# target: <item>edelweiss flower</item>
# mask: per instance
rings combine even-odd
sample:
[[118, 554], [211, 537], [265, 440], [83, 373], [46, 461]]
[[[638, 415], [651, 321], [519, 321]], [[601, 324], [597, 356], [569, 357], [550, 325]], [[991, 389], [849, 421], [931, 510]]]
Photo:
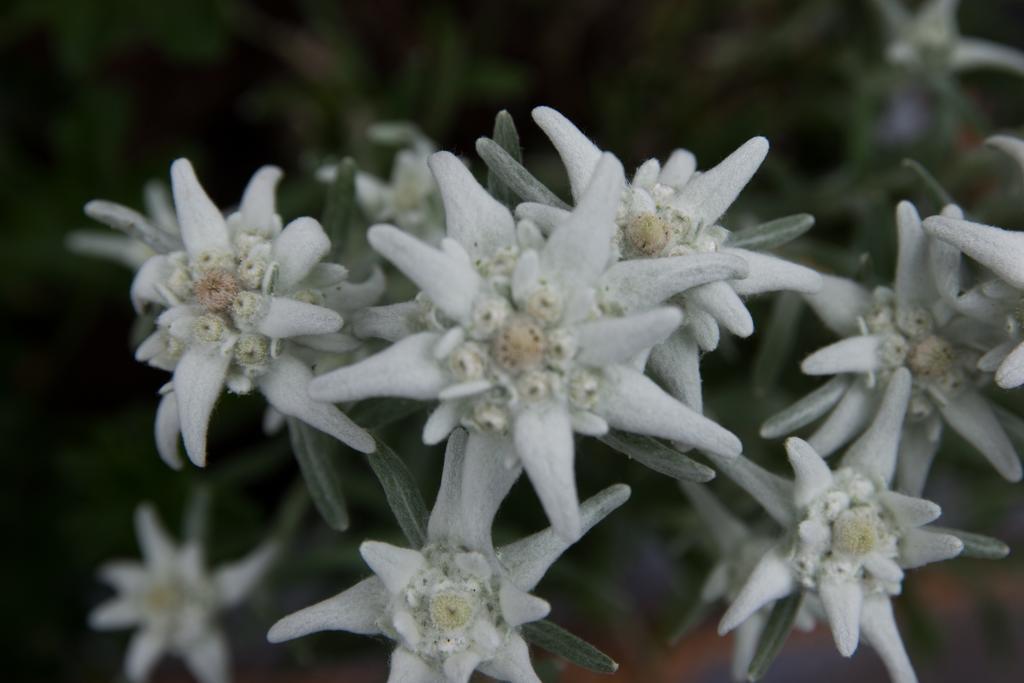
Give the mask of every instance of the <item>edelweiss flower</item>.
[[[719, 559], [713, 566], [701, 590], [700, 601], [709, 604], [722, 600], [733, 602], [762, 558], [776, 543], [776, 539], [754, 532], [732, 514], [705, 486], [682, 482], [682, 487], [711, 536]], [[771, 604], [766, 603], [761, 609], [753, 613], [737, 627], [731, 665], [732, 678], [736, 681], [748, 681], [748, 672], [771, 609]], [[802, 605], [797, 617], [797, 626], [806, 631], [814, 628], [814, 619], [806, 605]]]
[[[648, 260], [699, 254], [734, 257], [735, 270], [685, 292], [669, 292], [661, 302], [678, 305], [684, 311], [684, 325], [665, 342], [656, 346], [650, 357], [650, 368], [673, 394], [698, 411], [702, 409], [699, 367], [699, 353], [717, 348], [721, 325], [738, 336], [747, 337], [753, 333], [753, 320], [740, 297], [772, 291], [787, 290], [815, 292], [822, 286], [817, 272], [770, 255], [730, 245], [731, 233], [718, 222], [757, 170], [768, 152], [768, 141], [756, 136], [708, 172], [697, 172], [694, 154], [682, 149], [675, 150], [663, 167], [656, 159], [648, 159], [636, 171], [617, 208], [610, 260], [622, 262], [624, 272]], [[594, 173], [602, 152], [564, 116], [552, 109], [543, 106], [533, 110], [534, 119], [552, 141], [567, 170], [573, 198], [578, 201]], [[563, 213], [561, 209], [527, 202], [517, 207], [517, 214], [549, 225]]]
[[890, 599], [900, 593], [905, 570], [959, 555], [964, 544], [955, 536], [923, 528], [940, 515], [940, 508], [932, 502], [891, 491], [890, 484], [895, 470], [904, 416], [911, 398], [911, 376], [906, 368], [893, 372], [877, 415], [868, 430], [849, 448], [834, 472], [808, 443], [793, 437], [785, 445], [795, 474], [788, 514], [778, 519], [789, 531], [785, 537], [761, 559], [719, 624], [720, 634], [733, 630], [769, 603], [799, 590], [820, 597], [840, 654], [848, 657], [856, 650], [861, 632], [881, 656], [894, 683], [913, 683], [916, 677], [897, 630]]
[[983, 39], [960, 36], [955, 16], [959, 5], [959, 0], [926, 0], [915, 14], [911, 14], [900, 0], [875, 0], [889, 31], [890, 39], [886, 54], [890, 62], [906, 66], [959, 72], [983, 68], [1001, 69], [1024, 75], [1024, 52]]
[[[358, 172], [356, 176], [356, 199], [365, 216], [372, 222], [389, 222], [433, 244], [438, 244], [444, 235], [443, 212], [437, 186], [427, 164], [428, 158], [435, 150], [435, 144], [412, 124], [390, 123], [378, 123], [368, 129], [367, 138], [381, 145], [403, 145], [395, 154], [389, 180], [384, 180], [366, 172]], [[322, 181], [333, 182], [337, 166], [326, 166], [319, 170], [317, 176]]]
[[67, 235], [67, 247], [78, 254], [93, 256], [116, 262], [136, 271], [153, 255], [182, 249], [180, 231], [167, 188], [163, 183], [154, 180], [145, 184], [143, 197], [146, 215], [141, 214], [125, 206], [104, 200], [94, 200], [85, 205], [85, 214], [97, 221], [103, 223], [124, 234], [116, 235], [94, 230], [75, 230]]
[[[926, 238], [917, 211], [909, 202], [901, 202], [896, 213], [899, 236], [899, 256], [893, 289], [878, 287], [873, 293], [848, 279], [826, 276], [822, 293], [806, 298], [827, 327], [845, 338], [810, 355], [801, 363], [803, 372], [813, 375], [839, 375], [762, 425], [761, 436], [772, 439], [785, 435], [831, 412], [809, 441], [815, 451], [827, 457], [859, 433], [877, 404], [879, 379], [883, 385], [894, 370], [907, 367], [913, 377], [913, 394], [903, 432], [898, 479], [901, 490], [914, 495], [920, 494], [942, 435], [944, 422], [980, 451], [1008, 481], [1021, 479], [1021, 463], [992, 406], [978, 388], [989, 378], [976, 367], [982, 353], [990, 347], [995, 331], [957, 314], [951, 304], [959, 290], [959, 256], [950, 246]], [[957, 207], [947, 207], [946, 215], [962, 215]]]
[[[283, 618], [272, 627], [267, 638], [276, 643], [324, 630], [341, 630], [368, 635], [382, 634], [398, 642], [391, 661], [390, 682], [431, 683], [466, 683], [476, 668], [492, 678], [519, 683], [540, 683], [530, 661], [527, 645], [518, 630], [521, 625], [544, 618], [550, 610], [548, 603], [530, 594], [550, 566], [572, 544], [549, 528], [494, 551], [489, 532], [495, 513], [513, 479], [506, 477], [475, 479], [463, 482], [463, 473], [474, 466], [468, 459], [485, 460], [489, 453], [466, 454], [466, 432], [456, 431], [449, 441], [439, 493], [429, 523], [426, 546], [414, 550], [372, 541], [363, 543], [359, 551], [375, 575], [338, 595]], [[582, 528], [585, 532], [628, 499], [630, 488], [620, 484], [608, 488], [582, 504]], [[502, 469], [491, 457], [492, 469]]]
[[132, 683], [146, 680], [152, 669], [166, 652], [181, 657], [200, 683], [226, 683], [231, 677], [227, 642], [215, 618], [219, 611], [239, 605], [261, 579], [277, 554], [278, 545], [271, 542], [266, 543], [241, 560], [209, 573], [205, 566], [203, 550], [194, 540], [177, 547], [161, 524], [152, 506], [144, 503], [135, 512], [136, 531], [144, 562], [112, 561], [99, 569], [99, 577], [118, 591], [118, 595], [94, 609], [89, 618], [91, 627], [98, 630], [114, 630], [139, 626], [130, 643], [125, 664], [125, 674]]
[[[652, 269], [625, 271], [607, 268], [616, 211], [623, 184], [621, 163], [605, 154], [576, 209], [557, 224], [546, 241], [536, 225], [527, 219], [516, 226], [508, 209], [490, 196], [455, 156], [442, 152], [430, 158], [446, 206], [448, 236], [437, 250], [392, 226], [376, 225], [369, 230], [370, 245], [398, 267], [423, 291], [418, 328], [409, 324], [409, 303], [385, 309], [377, 328], [392, 326], [398, 342], [372, 357], [316, 378], [309, 387], [312, 397], [326, 401], [347, 401], [376, 395], [442, 401], [427, 422], [422, 436], [428, 445], [442, 441], [457, 425], [467, 426], [475, 439], [485, 437], [508, 467], [524, 466], [554, 527], [572, 540], [579, 536], [580, 524], [574, 474], [573, 432], [601, 436], [611, 427], [670, 439], [735, 458], [742, 448], [735, 436], [668, 395], [637, 369], [651, 346], [665, 339], [681, 322], [676, 308], [648, 309], [667, 295], [719, 276], [699, 267], [691, 270], [688, 256]], [[649, 310], [624, 317], [609, 315], [598, 305], [599, 292], [622, 298]]]
[[239, 211], [225, 218], [203, 191], [188, 160], [180, 159], [172, 165], [172, 184], [183, 249], [171, 245], [142, 265], [132, 285], [132, 301], [138, 310], [152, 304], [164, 309], [157, 319], [157, 330], [139, 346], [135, 358], [174, 373], [173, 381], [164, 388], [156, 422], [156, 440], [161, 457], [173, 467], [181, 466], [176, 443], [181, 432], [189, 458], [200, 467], [206, 462], [206, 436], [210, 414], [223, 388], [242, 395], [257, 387], [277, 411], [302, 420], [365, 453], [374, 450], [374, 440], [336, 408], [310, 399], [305, 388], [312, 376], [310, 368], [319, 354], [344, 352], [355, 348], [360, 342], [340, 331], [343, 321], [340, 312], [371, 304], [382, 292], [381, 274], [359, 285], [348, 284], [344, 267], [320, 262], [331, 246], [320, 224], [312, 218], [298, 218], [283, 228], [275, 209], [274, 188], [282, 173], [275, 167], [262, 167], [248, 184]]

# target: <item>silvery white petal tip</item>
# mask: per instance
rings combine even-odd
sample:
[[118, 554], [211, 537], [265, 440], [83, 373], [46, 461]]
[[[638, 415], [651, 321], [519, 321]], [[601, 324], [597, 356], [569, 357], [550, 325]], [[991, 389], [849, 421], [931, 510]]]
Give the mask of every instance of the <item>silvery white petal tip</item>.
[[953, 245], [994, 272], [1009, 283], [1018, 288], [1024, 288], [1024, 233], [1014, 232], [991, 226], [939, 216], [933, 216], [926, 219], [923, 224], [925, 231], [937, 238]]
[[364, 560], [370, 568], [381, 580], [390, 593], [396, 593], [406, 586], [411, 578], [427, 564], [421, 553], [415, 550], [395, 546], [385, 543], [374, 541], [365, 541], [360, 546], [359, 551]]
[[794, 589], [794, 581], [790, 567], [776, 552], [770, 550], [755, 567], [750, 576], [719, 622], [718, 633], [724, 635], [745, 621], [754, 613], [769, 603], [788, 595]]
[[803, 506], [807, 504], [830, 487], [833, 480], [831, 471], [825, 462], [806, 441], [795, 437], [786, 440], [785, 445], [789, 460], [795, 475], [795, 501], [798, 506]]
[[880, 336], [866, 335], [846, 338], [820, 349], [805, 358], [801, 364], [801, 370], [807, 375], [830, 375], [844, 373], [864, 373], [876, 370], [881, 366], [880, 351], [883, 340]]
[[533, 119], [549, 138], [559, 154], [568, 174], [573, 197], [578, 198], [582, 195], [598, 164], [601, 154], [600, 149], [563, 115], [550, 107], [542, 106], [533, 109], [532, 114]]
[[205, 251], [217, 251], [230, 252], [231, 248], [227, 225], [222, 214], [203, 189], [190, 162], [186, 159], [181, 158], [174, 161], [171, 166], [172, 191], [183, 242], [190, 256], [196, 256]]
[[859, 640], [861, 610], [864, 596], [861, 586], [857, 581], [830, 580], [823, 581], [819, 587], [819, 593], [826, 612], [837, 648], [844, 657], [851, 657], [857, 647]]

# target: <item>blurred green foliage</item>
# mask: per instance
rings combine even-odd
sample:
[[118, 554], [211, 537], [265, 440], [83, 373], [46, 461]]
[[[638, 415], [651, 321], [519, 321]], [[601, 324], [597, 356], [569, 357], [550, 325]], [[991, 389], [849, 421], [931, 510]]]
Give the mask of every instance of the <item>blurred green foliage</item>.
[[[322, 215], [324, 191], [310, 173], [323, 158], [351, 155], [375, 172], [387, 170], [387, 155], [361, 138], [367, 124], [382, 119], [412, 119], [443, 147], [471, 157], [475, 137], [490, 134], [495, 112], [507, 108], [518, 122], [528, 166], [553, 187], [566, 187], [555, 156], [529, 120], [530, 107], [544, 103], [559, 109], [629, 166], [685, 145], [707, 166], [756, 133], [768, 136], [774, 147], [768, 161], [731, 213], [731, 228], [795, 212], [813, 213], [818, 226], [787, 254], [839, 273], [879, 283], [891, 275], [894, 257], [893, 201], [911, 197], [927, 212], [938, 208], [919, 179], [899, 162], [916, 158], [975, 218], [1024, 226], [1024, 198], [1015, 169], [978, 145], [988, 132], [1024, 123], [1024, 87], [1010, 76], [984, 73], [955, 81], [909, 75], [883, 64], [881, 30], [868, 2], [822, 0], [596, 1], [506, 3], [306, 0], [290, 3], [201, 0], [143, 3], [126, 0], [12, 0], [0, 23], [0, 189], [0, 305], [3, 311], [0, 417], [3, 438], [4, 614], [4, 680], [105, 680], [121, 666], [119, 638], [88, 634], [83, 615], [104, 594], [91, 575], [100, 560], [136, 553], [130, 512], [140, 499], [154, 499], [169, 521], [182, 512], [195, 482], [208, 482], [213, 494], [215, 557], [241, 553], [263, 534], [297, 472], [285, 436], [265, 441], [259, 431], [260, 401], [225, 399], [212, 424], [210, 470], [173, 474], [157, 459], [151, 433], [157, 391], [165, 377], [131, 360], [128, 272], [66, 252], [65, 232], [87, 224], [80, 207], [95, 196], [138, 205], [144, 180], [165, 175], [171, 159], [189, 155], [212, 196], [223, 206], [235, 202], [250, 173], [265, 162], [288, 170], [281, 197], [283, 215]], [[658, 657], [664, 624], [676, 621], [702, 577], [696, 525], [674, 483], [594, 444], [580, 455], [580, 487], [586, 495], [616, 480], [644, 491], [557, 566], [544, 587], [566, 625], [615, 614]], [[336, 591], [365, 572], [356, 553], [357, 539], [400, 537], [372, 474], [356, 453], [342, 454], [352, 525], [340, 536], [310, 516], [299, 553], [277, 576], [284, 597], [266, 594], [237, 636], [249, 662], [280, 661], [324, 644], [329, 659], [360, 651], [366, 643], [342, 636], [273, 650], [260, 643], [266, 626], [287, 610]], [[744, 439], [751, 457], [779, 468], [779, 447], [756, 439], [759, 421], [815, 384], [795, 370], [799, 356], [829, 340], [819, 325], [780, 300], [775, 328], [796, 327], [795, 349], [770, 336], [781, 357], [757, 361], [773, 309], [768, 301], [753, 307], [762, 334], [730, 345], [705, 359], [708, 410]], [[955, 524], [1022, 541], [1019, 494], [950, 438], [934, 483]], [[960, 17], [965, 31], [1020, 47], [1024, 8], [1013, 0], [964, 4]], [[440, 451], [419, 445], [420, 413], [385, 431], [385, 440], [408, 461], [429, 502], [440, 473]], [[521, 486], [514, 491], [498, 533], [500, 539], [544, 525], [531, 491]], [[613, 645], [625, 632], [591, 629], [584, 634]], [[994, 630], [1002, 621], [994, 607], [986, 621]], [[754, 512], [753, 504], [737, 493], [741, 512]], [[917, 123], [909, 135], [899, 124], [908, 115]], [[716, 490], [737, 492], [728, 482], [714, 482]], [[1001, 522], [1016, 505], [1016, 524]], [[761, 380], [751, 402], [752, 373]]]

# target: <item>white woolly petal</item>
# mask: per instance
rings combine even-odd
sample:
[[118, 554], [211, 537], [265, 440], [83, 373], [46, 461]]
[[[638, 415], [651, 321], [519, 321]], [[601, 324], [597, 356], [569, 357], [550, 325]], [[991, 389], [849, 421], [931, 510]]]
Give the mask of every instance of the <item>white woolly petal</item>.
[[864, 565], [868, 572], [885, 582], [894, 583], [900, 583], [904, 577], [904, 573], [897, 563], [888, 557], [877, 552], [869, 555], [864, 559]]
[[653, 186], [657, 181], [660, 175], [661, 168], [660, 163], [657, 159], [652, 158], [646, 160], [635, 170], [631, 184], [637, 187], [647, 189]]
[[361, 338], [378, 338], [394, 342], [414, 334], [421, 329], [421, 322], [420, 317], [421, 309], [416, 300], [394, 304], [374, 307], [355, 312], [348, 318], [351, 328], [355, 335]]
[[805, 295], [805, 299], [818, 317], [829, 329], [838, 335], [844, 337], [859, 333], [858, 319], [870, 309], [872, 300], [870, 291], [850, 279], [821, 274], [822, 284], [820, 291], [815, 294]]
[[499, 599], [502, 616], [510, 626], [515, 627], [545, 618], [551, 612], [549, 603], [522, 590], [509, 581], [502, 581], [499, 594]]
[[272, 406], [284, 415], [296, 418], [331, 436], [354, 449], [364, 453], [371, 453], [377, 448], [372, 436], [356, 424], [332, 404], [315, 400], [309, 395], [309, 385], [313, 378], [311, 370], [301, 361], [289, 355], [283, 355], [276, 360], [268, 371], [257, 380], [260, 390]]
[[682, 323], [682, 314], [676, 307], [664, 307], [649, 311], [619, 318], [603, 318], [577, 326], [575, 331], [579, 347], [578, 362], [599, 367], [615, 363], [624, 363], [637, 354], [663, 342]]
[[805, 440], [792, 437], [786, 440], [785, 445], [789, 461], [794, 471], [794, 499], [797, 506], [804, 507], [826, 490], [831, 487], [833, 479], [831, 470], [825, 462]]
[[714, 225], [725, 212], [754, 175], [766, 156], [769, 148], [768, 140], [759, 136], [748, 141], [714, 167], [691, 178], [681, 189], [673, 201], [674, 205], [690, 214], [701, 224], [707, 226]]
[[516, 450], [550, 521], [554, 529], [568, 540], [575, 541], [582, 533], [582, 528], [574, 472], [574, 451], [573, 434], [568, 412], [563, 405], [547, 405], [527, 410], [516, 417], [513, 429]]
[[718, 626], [718, 632], [721, 636], [732, 630], [766, 605], [791, 593], [795, 587], [790, 567], [786, 561], [780, 557], [777, 550], [773, 549], [766, 553], [754, 568], [746, 582], [723, 616]]
[[342, 328], [343, 320], [339, 314], [328, 308], [285, 297], [270, 297], [266, 313], [257, 324], [257, 330], [263, 334], [275, 339], [309, 335], [325, 334], [337, 332]]
[[950, 57], [951, 66], [954, 70], [959, 71], [987, 68], [1007, 71], [1019, 75], [1024, 75], [1024, 52], [996, 42], [975, 38], [967, 38], [961, 37], [954, 43], [952, 53]]
[[899, 541], [899, 564], [906, 569], [911, 569], [935, 562], [953, 558], [960, 554], [963, 549], [963, 542], [958, 538], [950, 534], [936, 532], [920, 528], [907, 530]]
[[206, 463], [206, 438], [210, 419], [215, 403], [221, 393], [230, 363], [230, 358], [214, 350], [191, 348], [181, 357], [174, 371], [173, 381], [182, 435], [186, 452], [193, 463], [202, 468]]
[[940, 439], [932, 436], [928, 427], [932, 420], [925, 424], [908, 424], [904, 426], [899, 448], [899, 455], [897, 465], [897, 481], [899, 489], [906, 494], [913, 496], [920, 496], [924, 489], [926, 481], [931, 465], [940, 443]]
[[975, 447], [995, 467], [999, 474], [1009, 481], [1020, 481], [1022, 477], [1021, 461], [1012, 443], [996, 417], [989, 401], [975, 390], [969, 389], [962, 392], [939, 409], [949, 426]]
[[438, 308], [454, 319], [463, 320], [469, 315], [479, 286], [480, 277], [472, 266], [444, 251], [435, 249], [393, 226], [385, 225], [375, 225], [368, 230], [367, 237], [372, 247], [396, 266], [420, 288]]
[[181, 468], [183, 463], [178, 446], [181, 430], [176, 397], [173, 390], [162, 396], [157, 409], [154, 430], [155, 441], [158, 453], [163, 461], [173, 469], [177, 470]]
[[1011, 135], [1000, 135], [991, 136], [984, 142], [990, 146], [1001, 151], [1011, 157], [1024, 172], [1024, 139]]
[[806, 441], [823, 457], [827, 457], [846, 444], [860, 432], [870, 419], [874, 403], [873, 394], [859, 381], [855, 381], [846, 392], [827, 419], [821, 425]]
[[670, 394], [697, 412], [703, 412], [700, 367], [700, 349], [687, 328], [676, 330], [666, 341], [652, 348], [647, 367], [653, 375]]
[[210, 199], [199, 182], [191, 163], [183, 158], [173, 162], [171, 166], [172, 187], [177, 218], [181, 229], [181, 235], [186, 249], [193, 258], [205, 251], [233, 252], [227, 226], [222, 213]]
[[128, 235], [136, 250], [140, 247], [160, 253], [181, 250], [183, 245], [177, 234], [177, 229], [172, 233], [152, 224], [150, 220], [136, 211], [122, 205], [104, 200], [92, 200], [85, 205], [84, 212], [91, 218]]
[[467, 683], [481, 660], [481, 656], [472, 650], [466, 650], [450, 656], [444, 661], [443, 669], [447, 683]]
[[724, 248], [720, 253], [735, 255], [743, 258], [749, 266], [749, 274], [744, 278], [730, 283], [738, 295], [745, 296], [777, 291], [793, 291], [810, 294], [818, 292], [822, 287], [821, 274], [809, 268], [774, 256], [738, 248]]
[[118, 596], [99, 605], [89, 613], [88, 620], [90, 628], [97, 630], [114, 630], [127, 628], [138, 624], [143, 619], [137, 601], [126, 597]]
[[722, 325], [732, 333], [743, 338], [750, 336], [754, 330], [754, 324], [750, 314], [730, 283], [722, 282], [714, 282], [691, 289], [687, 293], [687, 297], [690, 302], [708, 312]]
[[491, 660], [480, 667], [481, 671], [487, 675], [500, 680], [512, 683], [541, 683], [541, 679], [537, 675], [532, 666], [528, 646], [521, 636], [514, 634], [506, 642], [505, 646]]
[[983, 372], [994, 372], [1018, 345], [1017, 341], [1006, 341], [994, 347], [980, 357], [976, 365], [977, 369]]
[[370, 635], [379, 633], [378, 620], [386, 611], [389, 598], [382, 581], [375, 575], [358, 583], [340, 594], [286, 616], [274, 624], [267, 636], [269, 642], [278, 643], [316, 632], [328, 630], [341, 630], [359, 634]]
[[907, 201], [901, 201], [896, 208], [896, 220], [898, 232], [898, 259], [894, 288], [898, 306], [928, 306], [934, 303], [937, 292], [932, 282], [926, 237], [921, 226], [921, 218], [913, 204]]
[[861, 611], [864, 597], [859, 581], [829, 580], [822, 580], [819, 586], [819, 593], [826, 612], [837, 649], [845, 657], [851, 656], [858, 647]]
[[[360, 282], [353, 282], [343, 281], [331, 286], [324, 292], [326, 305], [331, 308], [343, 313], [354, 312], [377, 303], [384, 294], [387, 283], [383, 272], [380, 267], [375, 265], [370, 275], [364, 280]], [[320, 263], [315, 267], [313, 273], [301, 284], [316, 288], [315, 281], [318, 269], [337, 264]]]
[[211, 629], [184, 649], [182, 656], [188, 669], [199, 683], [230, 683], [230, 658], [226, 640], [222, 632]]
[[164, 294], [167, 290], [162, 287], [163, 283], [172, 275], [172, 266], [165, 255], [157, 255], [151, 257], [144, 262], [133, 278], [130, 288], [130, 299], [137, 314], [141, 313], [147, 303], [152, 303], [162, 306], [173, 305], [176, 301], [168, 301]]
[[517, 261], [512, 280], [512, 295], [514, 300], [522, 306], [538, 285], [541, 274], [539, 253], [531, 249], [521, 253]]
[[444, 206], [448, 237], [455, 239], [475, 258], [489, 256], [500, 248], [513, 245], [515, 237], [513, 219], [508, 209], [494, 198], [478, 183], [464, 163], [449, 152], [438, 152], [430, 156], [428, 163], [438, 185]]
[[283, 174], [280, 168], [270, 165], [260, 167], [252, 177], [244, 190], [240, 205], [239, 211], [244, 228], [272, 238], [280, 229], [280, 219], [276, 211], [276, 187]]
[[98, 258], [115, 262], [124, 266], [135, 272], [154, 254], [153, 249], [131, 237], [125, 235], [111, 234], [107, 231], [93, 230], [73, 230], [66, 234], [64, 243], [68, 250], [76, 254]]
[[607, 267], [611, 248], [611, 239], [616, 229], [615, 218], [624, 185], [622, 164], [612, 154], [603, 154], [591, 180], [568, 219], [555, 228], [548, 240], [540, 256], [543, 270], [547, 276], [566, 285], [588, 285], [594, 283]]
[[391, 658], [389, 676], [386, 683], [447, 683], [443, 677], [416, 655], [400, 647], [394, 651]]
[[122, 594], [136, 592], [142, 588], [148, 580], [149, 574], [145, 566], [139, 562], [132, 560], [115, 560], [102, 564], [97, 572], [98, 578]]
[[754, 656], [767, 619], [767, 616], [763, 610], [753, 614], [736, 629], [732, 657], [730, 665], [730, 672], [734, 681], [747, 681], [749, 668]]
[[658, 181], [679, 191], [692, 177], [697, 167], [696, 157], [691, 151], [683, 149], [676, 149], [671, 154], [661, 170]]
[[422, 438], [425, 445], [436, 445], [442, 441], [459, 425], [463, 412], [463, 408], [457, 401], [442, 401], [430, 415], [424, 426]]
[[901, 528], [909, 528], [920, 527], [933, 521], [941, 515], [941, 508], [936, 504], [927, 500], [892, 491], [881, 491], [879, 495], [880, 501], [891, 514]]
[[213, 579], [220, 604], [226, 607], [235, 606], [248, 596], [265, 575], [272, 563], [277, 559], [280, 549], [280, 544], [272, 540], [263, 544], [238, 561], [221, 566], [214, 572]]
[[148, 568], [162, 570], [174, 563], [177, 553], [175, 544], [161, 522], [154, 507], [148, 503], [142, 503], [135, 509], [134, 518], [136, 534], [142, 554]]
[[939, 216], [931, 216], [924, 221], [924, 228], [928, 233], [953, 245], [991, 270], [1008, 282], [1018, 288], [1024, 288], [1024, 233], [1014, 232], [976, 223]]
[[1003, 389], [1014, 389], [1024, 383], [1024, 344], [1018, 344], [1006, 357], [1001, 363], [996, 371], [995, 378], [996, 383]]
[[335, 402], [350, 401], [375, 396], [394, 396], [424, 400], [433, 399], [450, 382], [445, 372], [433, 357], [432, 351], [439, 338], [438, 334], [425, 332], [413, 335], [397, 342], [384, 350], [357, 363], [343, 367], [313, 379], [309, 386], [310, 395], [316, 400]]
[[278, 266], [278, 286], [282, 292], [290, 292], [311, 273], [313, 269], [329, 252], [331, 243], [319, 222], [309, 217], [303, 217], [290, 222], [273, 241], [271, 249], [271, 257]]
[[843, 373], [861, 373], [874, 371], [881, 367], [879, 351], [884, 339], [878, 335], [861, 335], [840, 340], [809, 355], [801, 364], [801, 370], [807, 375], [829, 375]]
[[885, 665], [892, 683], [917, 683], [917, 679], [897, 628], [889, 596], [875, 595], [866, 598], [862, 607], [861, 626], [865, 639], [878, 653]]
[[676, 295], [698, 286], [717, 281], [744, 277], [750, 271], [747, 262], [738, 256], [725, 253], [699, 253], [689, 255], [649, 259], [628, 259], [614, 264], [600, 277], [599, 286], [602, 299], [616, 304], [628, 312], [661, 304]]
[[760, 437], [767, 439], [774, 439], [787, 435], [816, 420], [833, 408], [846, 393], [850, 385], [850, 379], [842, 374], [833, 378], [814, 391], [800, 399], [787, 408], [767, 419], [760, 428]]
[[359, 551], [364, 560], [370, 568], [381, 580], [389, 592], [393, 594], [403, 589], [414, 575], [426, 566], [426, 561], [421, 553], [412, 549], [404, 548], [377, 541], [365, 541], [360, 546]]
[[912, 383], [910, 372], [903, 367], [894, 372], [887, 386], [876, 416], [868, 428], [846, 452], [841, 462], [843, 466], [851, 467], [888, 483], [893, 477], [904, 420], [910, 396]]
[[567, 171], [573, 197], [578, 200], [588, 185], [601, 157], [601, 151], [581, 131], [559, 112], [548, 107], [537, 107], [532, 112], [533, 119], [545, 133], [555, 147]]
[[716, 349], [720, 340], [720, 331], [717, 322], [714, 317], [699, 307], [687, 305], [685, 309], [687, 328], [702, 351], [710, 352]]
[[517, 219], [531, 221], [537, 225], [544, 234], [549, 234], [559, 225], [568, 219], [571, 212], [568, 210], [534, 202], [524, 202], [515, 207], [515, 214]]
[[125, 660], [125, 677], [132, 683], [142, 683], [147, 680], [152, 670], [166, 650], [167, 645], [164, 637], [153, 629], [143, 628], [135, 633], [130, 640]]
[[597, 437], [604, 436], [608, 432], [610, 428], [607, 422], [602, 418], [588, 411], [583, 411], [575, 410], [571, 412], [571, 423], [573, 431], [578, 434]]
[[606, 386], [602, 388], [599, 404], [594, 411], [606, 419], [612, 427], [637, 433], [679, 441], [706, 451], [729, 457], [737, 457], [742, 450], [742, 445], [737, 437], [717, 424], [671, 397], [651, 380], [640, 373], [622, 366], [607, 368], [605, 372]]
[[[539, 582], [550, 567], [572, 543], [550, 527], [499, 549], [498, 555], [510, 578], [516, 585], [525, 590], [532, 590]], [[616, 484], [605, 489], [582, 503], [580, 510], [581, 528], [583, 535], [608, 515], [627, 501], [630, 496], [630, 488], [622, 484]]]

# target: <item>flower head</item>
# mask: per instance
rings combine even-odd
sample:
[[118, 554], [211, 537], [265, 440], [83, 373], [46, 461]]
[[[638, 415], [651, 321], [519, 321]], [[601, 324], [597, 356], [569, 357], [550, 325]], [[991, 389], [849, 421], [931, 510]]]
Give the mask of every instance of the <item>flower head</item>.
[[144, 562], [116, 561], [105, 564], [99, 571], [100, 578], [118, 591], [117, 595], [94, 609], [89, 618], [92, 629], [103, 630], [139, 627], [130, 644], [125, 663], [127, 679], [134, 683], [146, 680], [151, 670], [166, 652], [181, 657], [200, 683], [226, 683], [230, 678], [227, 642], [217, 623], [217, 615], [221, 610], [239, 605], [261, 579], [277, 554], [278, 546], [272, 542], [266, 543], [241, 560], [209, 572], [205, 566], [203, 550], [197, 542], [190, 541], [180, 545], [175, 544], [160, 522], [152, 506], [144, 503], [135, 512], [136, 531]]
[[[440, 490], [430, 518], [426, 546], [415, 550], [369, 540], [359, 550], [374, 575], [340, 594], [281, 619], [268, 632], [270, 642], [280, 642], [323, 630], [343, 630], [367, 635], [382, 634], [397, 642], [389, 680], [467, 682], [475, 669], [501, 681], [539, 682], [530, 662], [528, 649], [518, 627], [547, 616], [550, 606], [530, 593], [550, 566], [571, 544], [549, 529], [495, 550], [491, 544], [490, 529], [495, 513], [514, 477], [479, 476], [488, 466], [464, 431], [458, 430], [449, 440]], [[582, 526], [586, 531], [629, 498], [629, 487], [616, 484], [582, 504]]]
[[[496, 452], [510, 469], [523, 464], [554, 527], [574, 539], [580, 531], [573, 468], [573, 432], [601, 436], [611, 427], [670, 439], [735, 457], [741, 450], [736, 437], [667, 394], [638, 370], [651, 347], [667, 338], [682, 320], [675, 308], [655, 308], [665, 287], [676, 291], [706, 277], [705, 271], [684, 276], [685, 266], [675, 263], [675, 279], [665, 271], [631, 274], [628, 291], [621, 285], [624, 275], [608, 268], [615, 213], [623, 187], [622, 166], [612, 155], [604, 155], [576, 209], [559, 220], [546, 238], [528, 218], [516, 224], [507, 208], [489, 195], [455, 156], [444, 152], [433, 155], [430, 162], [445, 202], [448, 236], [436, 249], [394, 227], [379, 224], [369, 230], [369, 243], [420, 287], [418, 326], [376, 356], [317, 377], [310, 385], [311, 396], [324, 401], [347, 401], [376, 395], [441, 401], [424, 428], [425, 443], [440, 443], [456, 426], [465, 426], [478, 438], [494, 439]], [[641, 312], [622, 315], [599, 303], [608, 291], [636, 303]]]
[[315, 360], [325, 352], [337, 353], [357, 348], [359, 341], [342, 332], [341, 312], [372, 304], [384, 286], [379, 272], [365, 284], [349, 284], [345, 267], [322, 262], [331, 244], [317, 221], [303, 217], [284, 226], [275, 209], [275, 187], [282, 173], [274, 167], [260, 168], [248, 185], [239, 210], [225, 218], [203, 191], [188, 160], [181, 159], [172, 164], [172, 181], [181, 245], [168, 244], [141, 266], [132, 285], [132, 299], [137, 309], [158, 308], [157, 329], [138, 347], [135, 358], [174, 373], [173, 381], [164, 388], [155, 428], [159, 454], [172, 466], [181, 466], [176, 444], [180, 432], [190, 459], [198, 465], [205, 465], [207, 427], [214, 404], [224, 388], [241, 395], [258, 388], [278, 412], [299, 418], [358, 449], [372, 452], [373, 439], [334, 407], [311, 400], [305, 392]]

